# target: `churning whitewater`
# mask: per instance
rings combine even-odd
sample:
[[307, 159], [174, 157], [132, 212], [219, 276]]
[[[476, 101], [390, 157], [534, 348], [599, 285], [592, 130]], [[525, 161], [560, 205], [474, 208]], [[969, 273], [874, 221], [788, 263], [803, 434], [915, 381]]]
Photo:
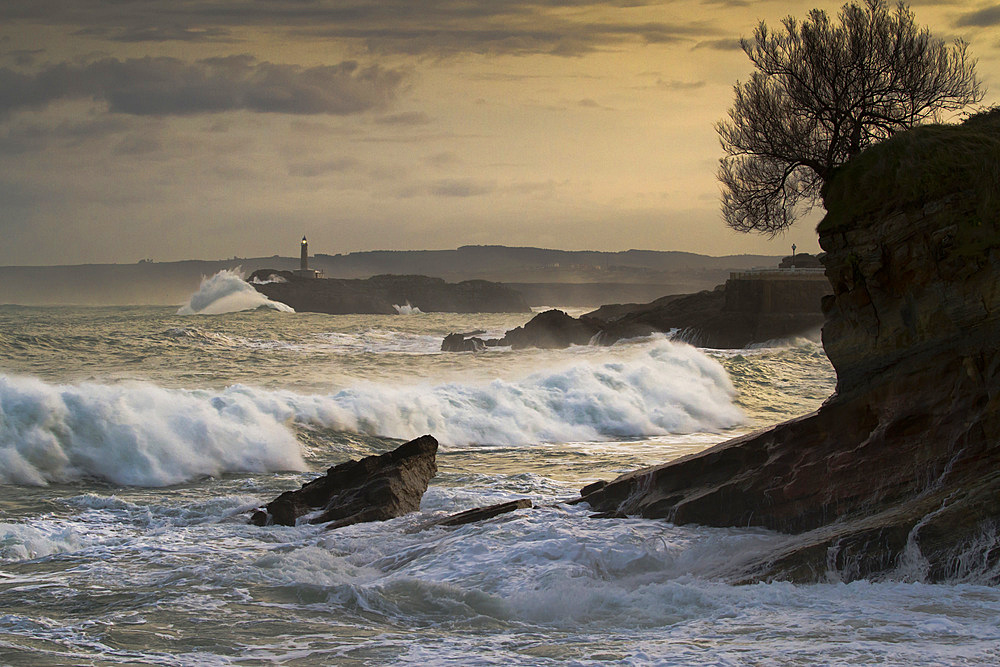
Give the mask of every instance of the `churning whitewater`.
[[185, 315], [199, 314], [214, 315], [264, 308], [268, 308], [281, 312], [295, 312], [290, 306], [269, 299], [244, 280], [240, 269], [220, 271], [209, 277], [203, 277], [199, 290], [191, 296], [188, 303], [179, 309], [178, 314]]
[[630, 351], [614, 362], [584, 360], [515, 380], [495, 380], [481, 383], [407, 384], [364, 382], [327, 395], [265, 390], [240, 384], [219, 391], [167, 389], [149, 383], [53, 385], [34, 378], [0, 376], [0, 484], [43, 484], [91, 477], [123, 485], [164, 486], [229, 472], [266, 472], [305, 469], [294, 429], [314, 427], [399, 439], [422, 433], [434, 433], [444, 445], [532, 445], [541, 442], [595, 441], [721, 430], [741, 425], [745, 416], [733, 402], [735, 391], [722, 366], [691, 346], [662, 339]]
[[[702, 350], [661, 337], [555, 351], [493, 348], [480, 353], [440, 353], [440, 341], [449, 331], [503, 331], [525, 323], [524, 315], [335, 316], [277, 311], [245, 293], [234, 275], [212, 277], [184, 308], [0, 308], [0, 662], [7, 664], [565, 664], [591, 665], [888, 664], [988, 664], [1000, 661], [1000, 594], [968, 570], [962, 581], [929, 586], [907, 563], [885, 581], [842, 583], [833, 569], [825, 583], [736, 585], [749, 563], [797, 538], [757, 529], [714, 529], [638, 519], [592, 520], [586, 507], [565, 504], [584, 484], [695, 452], [724, 439], [813, 410], [832, 392], [836, 378], [820, 346], [803, 340], [745, 350]], [[249, 511], [344, 460], [387, 451], [425, 432], [439, 438], [438, 470], [416, 514], [327, 532], [319, 525], [252, 527]], [[528, 498], [537, 508], [458, 528], [426, 527], [435, 519], [470, 507]]]

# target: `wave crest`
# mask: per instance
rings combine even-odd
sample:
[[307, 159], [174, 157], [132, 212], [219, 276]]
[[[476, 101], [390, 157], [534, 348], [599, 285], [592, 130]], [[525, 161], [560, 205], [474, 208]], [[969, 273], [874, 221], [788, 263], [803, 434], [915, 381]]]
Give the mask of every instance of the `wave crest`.
[[280, 417], [238, 393], [213, 394], [205, 391], [170, 390], [147, 384], [113, 385], [51, 385], [32, 378], [0, 376], [0, 483], [42, 485], [91, 477], [125, 485], [162, 487], [200, 477], [238, 471], [257, 472], [306, 469], [297, 439]]
[[283, 303], [271, 300], [243, 280], [239, 269], [222, 270], [209, 277], [203, 277], [198, 291], [191, 295], [189, 302], [178, 310], [178, 315], [209, 314], [219, 314], [267, 308], [283, 312], [296, 312], [291, 307]]

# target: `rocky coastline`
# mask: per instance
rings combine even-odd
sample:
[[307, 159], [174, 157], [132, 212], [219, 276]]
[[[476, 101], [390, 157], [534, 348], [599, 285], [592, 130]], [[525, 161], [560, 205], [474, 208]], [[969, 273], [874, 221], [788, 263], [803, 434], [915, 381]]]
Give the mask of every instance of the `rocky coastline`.
[[955, 126], [930, 126], [901, 134], [865, 152], [838, 172], [824, 194], [828, 213], [817, 229], [833, 294], [824, 300], [823, 344], [839, 378], [836, 393], [815, 413], [721, 444], [695, 455], [584, 487], [579, 498], [602, 516], [637, 516], [713, 526], [760, 526], [795, 535], [781, 549], [760, 559], [747, 580], [788, 579], [798, 581], [889, 576], [931, 581], [954, 580], [972, 575], [1000, 583], [1000, 345], [1000, 218], [1000, 113]]
[[471, 335], [451, 334], [442, 342], [442, 351], [475, 351], [492, 346], [509, 346], [515, 349], [534, 347], [552, 349], [592, 343], [610, 345], [620, 340], [645, 336], [655, 333], [668, 333], [677, 339], [710, 348], [740, 348], [777, 339], [817, 336], [825, 318], [821, 308], [822, 299], [831, 293], [830, 284], [824, 277], [817, 259], [809, 255], [798, 255], [795, 259], [788, 257], [782, 265], [772, 270], [735, 274], [723, 285], [698, 293], [665, 296], [646, 304], [609, 304], [576, 319], [559, 310], [550, 310], [539, 314], [523, 326], [509, 331], [500, 339], [484, 339]]
[[503, 284], [481, 280], [471, 280], [451, 284], [440, 278], [415, 275], [382, 275], [360, 279], [303, 278], [292, 272], [260, 268], [246, 279], [257, 290], [272, 300], [286, 304], [298, 312], [313, 312], [331, 314], [395, 314], [404, 306], [416, 308], [423, 312], [488, 313], [529, 313], [530, 308], [520, 293]]

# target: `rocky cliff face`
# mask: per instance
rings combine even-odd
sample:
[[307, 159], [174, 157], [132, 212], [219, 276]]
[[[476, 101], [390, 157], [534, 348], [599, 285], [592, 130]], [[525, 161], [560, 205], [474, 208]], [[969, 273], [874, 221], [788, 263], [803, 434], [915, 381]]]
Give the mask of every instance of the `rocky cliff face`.
[[826, 194], [827, 216], [818, 228], [833, 295], [825, 299], [824, 345], [838, 375], [838, 391], [818, 412], [767, 430], [729, 441], [697, 455], [584, 488], [581, 497], [599, 511], [721, 526], [762, 526], [798, 535], [758, 564], [750, 578], [812, 580], [834, 573], [845, 579], [892, 574], [934, 580], [963, 577], [1000, 582], [1000, 224], [996, 206], [1000, 199], [1000, 120], [996, 114], [955, 127], [926, 127], [901, 135], [866, 152], [836, 175]]

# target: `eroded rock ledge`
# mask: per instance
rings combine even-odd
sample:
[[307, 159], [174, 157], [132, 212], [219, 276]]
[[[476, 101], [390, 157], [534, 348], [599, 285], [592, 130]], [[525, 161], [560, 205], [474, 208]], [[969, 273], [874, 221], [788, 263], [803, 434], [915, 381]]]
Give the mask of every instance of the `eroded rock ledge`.
[[1000, 233], [1000, 114], [994, 113], [959, 126], [918, 128], [872, 148], [840, 171], [825, 193], [828, 214], [818, 229], [833, 295], [824, 301], [823, 345], [838, 374], [837, 393], [814, 414], [720, 444], [699, 454], [584, 488], [580, 499], [606, 515], [626, 514], [713, 526], [763, 526], [799, 536], [759, 562], [751, 578], [811, 581], [835, 572], [845, 579], [902, 573], [931, 581], [969, 577], [979, 581], [1000, 582]]

